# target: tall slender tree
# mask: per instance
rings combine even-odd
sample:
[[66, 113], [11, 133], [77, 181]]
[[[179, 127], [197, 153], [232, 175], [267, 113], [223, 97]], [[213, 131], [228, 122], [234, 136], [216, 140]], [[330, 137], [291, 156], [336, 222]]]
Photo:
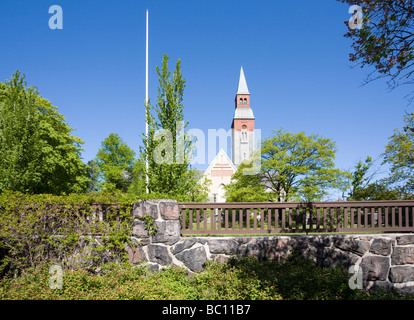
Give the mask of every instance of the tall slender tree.
[[188, 125], [188, 121], [184, 121], [184, 114], [183, 95], [186, 82], [182, 75], [181, 66], [181, 62], [178, 58], [173, 74], [168, 69], [168, 56], [164, 54], [161, 68], [156, 68], [159, 79], [159, 83], [157, 101], [156, 105], [152, 106], [150, 100], [146, 106], [146, 118], [149, 127], [148, 136], [142, 135], [143, 143], [141, 150], [141, 159], [148, 159], [149, 167], [148, 173], [149, 177], [149, 181], [148, 188], [150, 193], [161, 193], [181, 199], [192, 201], [200, 201], [206, 199], [207, 194], [203, 183], [199, 182], [200, 176], [197, 171], [191, 167], [191, 163], [194, 150], [194, 141], [186, 129]]

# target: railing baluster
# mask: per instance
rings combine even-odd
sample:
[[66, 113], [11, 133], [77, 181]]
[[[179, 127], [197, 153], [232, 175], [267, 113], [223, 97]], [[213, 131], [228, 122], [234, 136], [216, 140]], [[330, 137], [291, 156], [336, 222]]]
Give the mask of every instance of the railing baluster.
[[353, 229], [355, 226], [354, 216], [355, 214], [355, 208], [352, 207], [351, 210], [350, 224], [350, 228]]
[[411, 207], [411, 227], [413, 230], [414, 226], [414, 207]]
[[264, 230], [264, 210], [263, 208], [259, 211], [261, 211], [260, 214], [260, 230]]
[[309, 231], [312, 231], [313, 229], [313, 208], [311, 207], [309, 207]]
[[250, 228], [250, 209], [246, 209], [246, 230], [248, 230], [249, 232]]
[[320, 227], [320, 210], [322, 209], [318, 208], [317, 207], [316, 214], [316, 230], [319, 231]]
[[254, 213], [253, 220], [253, 230], [255, 230], [256, 232], [257, 228], [257, 209], [253, 209], [253, 215]]
[[243, 230], [243, 209], [239, 209], [239, 230]]
[[388, 219], [389, 212], [389, 208], [387, 207], [385, 207], [384, 210], [384, 228], [387, 228], [389, 224]]
[[407, 207], [405, 207], [405, 227], [408, 228], [409, 226], [409, 208]]
[[382, 227], [382, 207], [378, 207], [378, 228], [381, 229]]
[[299, 220], [301, 225], [299, 225], [299, 229], [306, 230], [306, 208], [302, 207], [301, 209], [300, 207], [299, 213], [300, 211]]
[[343, 229], [348, 229], [348, 207], [344, 207], [344, 214], [343, 225]]
[[189, 229], [192, 230], [193, 230], [193, 217], [192, 212], [193, 214], [193, 209], [189, 209]]
[[341, 209], [343, 208], [339, 207], [338, 207], [336, 208], [337, 212], [337, 232], [341, 227]]
[[216, 230], [221, 230], [221, 218], [222, 220], [221, 213], [221, 208], [218, 209], [218, 212], [217, 221], [218, 219], [217, 223], [217, 227], [218, 229]]
[[183, 208], [181, 210], [181, 219], [182, 229], [183, 231], [186, 230], [186, 210], [187, 209]]
[[268, 208], [270, 209], [267, 209], [267, 227], [268, 233], [270, 233], [272, 228], [271, 227], [271, 223], [272, 209]]
[[393, 228], [395, 227], [395, 222], [396, 224], [395, 217], [395, 207], [392, 207], [391, 223]]
[[277, 208], [276, 207], [274, 211], [275, 215], [275, 231], [277, 232], [279, 229], [279, 209]]
[[375, 209], [373, 206], [371, 209], [371, 228], [374, 228], [375, 226]]

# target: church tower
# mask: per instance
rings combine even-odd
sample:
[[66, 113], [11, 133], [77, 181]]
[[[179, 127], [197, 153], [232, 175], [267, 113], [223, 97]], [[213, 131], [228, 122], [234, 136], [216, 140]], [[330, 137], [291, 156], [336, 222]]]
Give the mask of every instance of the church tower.
[[247, 85], [243, 69], [241, 66], [237, 95], [235, 99], [235, 112], [232, 125], [232, 161], [237, 168], [244, 160], [248, 160], [252, 154], [254, 149], [254, 123], [255, 119], [250, 104], [250, 94]]

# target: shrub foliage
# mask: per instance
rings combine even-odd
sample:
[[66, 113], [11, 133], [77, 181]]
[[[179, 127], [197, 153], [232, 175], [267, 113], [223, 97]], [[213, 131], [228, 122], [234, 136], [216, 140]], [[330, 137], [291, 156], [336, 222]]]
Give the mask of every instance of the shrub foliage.
[[[39, 265], [45, 261], [51, 261], [59, 264], [66, 268], [74, 268], [79, 267], [96, 268], [101, 262], [124, 261], [126, 257], [125, 246], [130, 244], [132, 199], [122, 195], [76, 195], [64, 196], [42, 195], [29, 195], [13, 192], [5, 192], [0, 195], [0, 251], [1, 257], [0, 272], [11, 272], [19, 274], [24, 269]], [[94, 204], [99, 203], [100, 210], [96, 210]]]
[[242, 258], [234, 259], [227, 264], [219, 262], [209, 262], [204, 271], [189, 275], [185, 269], [175, 266], [171, 266], [151, 274], [146, 267], [142, 265], [134, 267], [128, 264], [120, 264], [108, 263], [103, 265], [99, 274], [84, 269], [68, 270], [63, 273], [63, 285], [61, 289], [51, 289], [48, 285], [51, 276], [48, 271], [47, 265], [27, 271], [17, 278], [5, 277], [0, 281], [0, 299], [63, 300], [184, 300], [329, 300], [394, 299], [410, 299], [410, 296], [402, 296], [396, 293], [378, 293], [369, 295], [359, 290], [351, 290], [348, 286], [348, 275], [340, 269], [316, 267], [312, 261], [293, 255], [284, 262], [271, 261], [267, 260], [262, 261], [252, 258]]

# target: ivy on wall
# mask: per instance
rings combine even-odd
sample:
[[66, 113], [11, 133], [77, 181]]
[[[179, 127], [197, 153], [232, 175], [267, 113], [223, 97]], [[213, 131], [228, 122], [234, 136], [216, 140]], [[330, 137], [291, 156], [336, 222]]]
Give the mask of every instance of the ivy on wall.
[[[91, 194], [59, 196], [47, 195], [28, 195], [16, 192], [3, 192], [0, 196], [0, 274], [7, 272], [17, 274], [29, 267], [35, 267], [46, 262], [59, 264], [64, 268], [74, 268], [78, 267], [95, 268], [103, 262], [127, 262], [126, 246], [132, 247], [137, 244], [131, 243], [132, 204], [139, 199], [121, 194]], [[157, 232], [149, 221], [148, 227], [152, 233]]]

